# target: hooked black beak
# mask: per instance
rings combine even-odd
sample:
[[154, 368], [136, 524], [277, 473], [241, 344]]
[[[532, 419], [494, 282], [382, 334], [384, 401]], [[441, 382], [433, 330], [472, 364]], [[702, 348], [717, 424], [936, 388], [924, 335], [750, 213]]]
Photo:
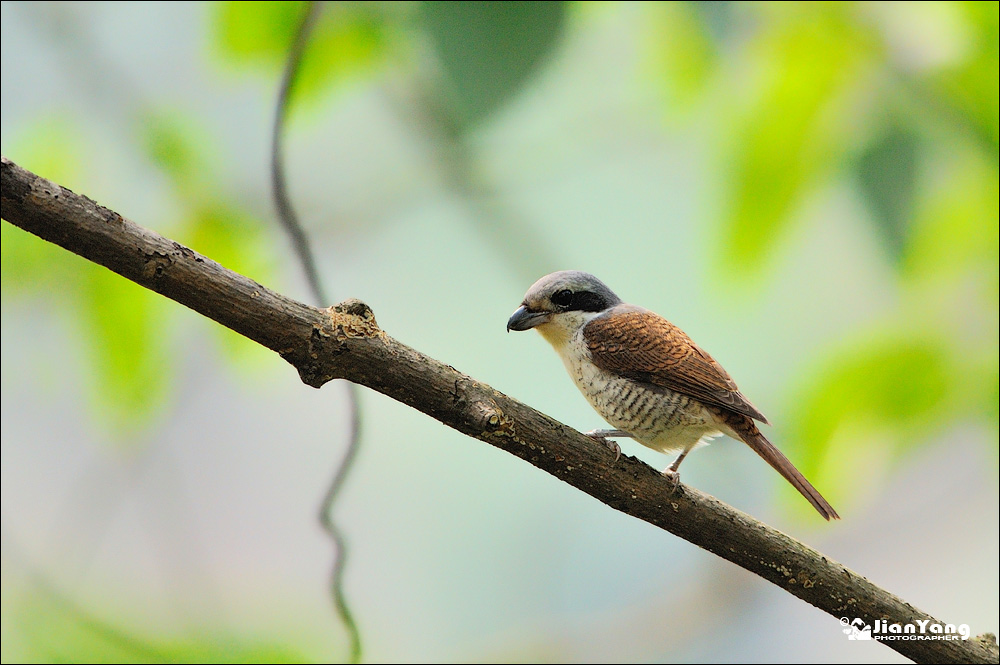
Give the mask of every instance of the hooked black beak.
[[508, 332], [512, 330], [519, 331], [524, 331], [545, 323], [549, 321], [551, 314], [547, 312], [532, 312], [523, 304], [513, 313], [507, 323], [506, 327]]

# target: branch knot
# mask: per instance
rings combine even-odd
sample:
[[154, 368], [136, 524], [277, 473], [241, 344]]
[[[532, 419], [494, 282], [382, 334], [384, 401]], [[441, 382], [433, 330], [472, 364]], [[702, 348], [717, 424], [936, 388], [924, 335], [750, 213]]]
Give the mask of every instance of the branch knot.
[[504, 436], [512, 439], [515, 438], [514, 420], [506, 415], [498, 406], [481, 401], [474, 402], [474, 412], [476, 415], [478, 429], [483, 433], [488, 433], [493, 435]]
[[327, 308], [326, 309], [335, 332], [334, 335], [339, 338], [370, 338], [382, 334], [370, 307], [362, 301], [355, 298], [350, 298], [340, 303]]

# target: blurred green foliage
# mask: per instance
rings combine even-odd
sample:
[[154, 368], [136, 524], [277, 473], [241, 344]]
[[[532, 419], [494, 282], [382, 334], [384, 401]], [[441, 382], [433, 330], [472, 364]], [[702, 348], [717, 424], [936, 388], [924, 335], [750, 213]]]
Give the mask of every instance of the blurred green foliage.
[[[40, 291], [58, 295], [73, 287], [76, 262], [60, 247], [37, 239], [9, 224], [2, 224], [0, 229], [0, 281], [5, 295], [25, 296]], [[23, 145], [12, 146], [24, 167], [39, 173], [45, 173], [50, 179], [76, 191], [84, 191], [83, 170], [80, 155], [85, 154], [83, 143], [85, 139], [72, 122], [62, 117], [53, 116], [39, 121], [34, 129], [22, 138]], [[69, 305], [75, 300], [70, 293], [63, 304]]]
[[158, 631], [157, 637], [143, 637], [143, 631], [127, 625], [127, 620], [118, 625], [93, 615], [57, 594], [47, 591], [31, 594], [18, 605], [15, 617], [23, 631], [20, 636], [23, 655], [29, 662], [158, 663], [292, 663], [307, 662], [302, 654], [286, 646], [262, 642], [244, 635], [189, 632], [173, 638], [164, 638], [165, 631]]
[[[818, 476], [847, 432], [875, 419], [895, 432], [892, 449], [903, 450], [960, 418], [997, 428], [998, 243], [998, 15], [996, 3], [917, 3], [901, 11], [869, 3], [675, 3], [642, 3], [645, 61], [673, 131], [709, 121], [719, 167], [718, 250], [713, 253], [721, 286], [760, 289], [809, 205], [845, 188], [856, 199], [899, 282], [899, 300], [884, 316], [814, 362], [805, 362], [789, 399], [798, 458]], [[561, 44], [571, 6], [560, 2], [432, 3], [328, 3], [315, 27], [296, 90], [296, 103], [326, 99], [347, 80], [383, 75], [413, 77], [435, 97], [429, 102], [469, 133], [484, 124], [520, 93]], [[90, 350], [94, 401], [114, 429], [133, 431], [170, 397], [169, 309], [157, 298], [4, 225], [3, 230], [3, 292], [37, 293], [57, 287]], [[171, 234], [225, 265], [261, 280], [270, 273], [266, 225], [226, 192], [210, 135], [181, 110], [157, 109], [136, 113], [137, 148], [158, 170], [182, 213]], [[275, 83], [307, 4], [299, 2], [226, 2], [210, 5], [211, 51], [216, 61]], [[86, 171], [69, 161], [67, 145], [80, 140], [78, 126], [43, 122], [18, 152], [20, 162], [46, 176], [87, 192]], [[253, 346], [224, 331], [227, 344], [241, 360]], [[579, 13], [593, 20], [624, 8], [609, 4]]]
[[[6, 223], [2, 228], [1, 274], [4, 293], [18, 297], [43, 296], [52, 304], [52, 311], [65, 316], [64, 322], [77, 332], [73, 337], [81, 343], [91, 370], [87, 375], [92, 384], [88, 396], [97, 413], [115, 432], [126, 433], [145, 423], [161, 404], [171, 382], [171, 368], [166, 350], [167, 338], [160, 325], [170, 306], [162, 298], [94, 264], [69, 254]], [[24, 146], [16, 151], [26, 167], [51, 176], [55, 181], [78, 191], [88, 191], [87, 171], [75, 156], [87, 153], [80, 146], [83, 135], [70, 121], [53, 117], [39, 122], [34, 132], [21, 137]]]
[[[294, 108], [308, 107], [330, 89], [353, 77], [359, 77], [382, 62], [386, 55], [391, 24], [377, 6], [366, 3], [329, 3], [314, 26], [293, 87]], [[213, 2], [211, 24], [213, 29], [212, 50], [218, 60], [235, 68], [248, 69], [264, 74], [275, 82], [275, 89], [287, 59], [289, 49], [307, 8], [307, 2], [260, 1]]]
[[566, 10], [564, 2], [493, 1], [489, 2], [421, 2], [419, 15], [424, 29], [432, 42], [449, 85], [445, 86], [445, 97], [459, 126], [469, 127], [484, 120], [517, 94], [542, 61], [555, 47], [564, 25]]
[[652, 55], [649, 69], [661, 84], [667, 109], [677, 115], [683, 115], [696, 105], [719, 64], [719, 45], [712, 35], [708, 11], [703, 8], [709, 3], [680, 2], [656, 3], [649, 11], [654, 13], [654, 20], [648, 22], [645, 47]]
[[935, 3], [943, 14], [954, 13], [953, 19], [964, 41], [961, 45], [961, 53], [953, 60], [922, 72], [914, 79], [914, 85], [926, 90], [923, 100], [935, 107], [940, 106], [942, 112], [948, 114], [951, 123], [967, 130], [974, 137], [982, 143], [982, 149], [996, 161], [998, 152], [998, 100], [1000, 96], [1000, 69], [998, 63], [998, 9], [997, 3], [968, 1], [951, 3]]
[[790, 434], [803, 470], [837, 502], [859, 482], [848, 477], [856, 468], [842, 460], [894, 459], [953, 424], [972, 421], [997, 429], [998, 254], [997, 47], [997, 3], [921, 3], [901, 11], [863, 3], [671, 3], [648, 10], [660, 41], [650, 44], [652, 67], [666, 94], [666, 105], [676, 126], [681, 118], [709, 115], [722, 138], [717, 144], [718, 162], [727, 173], [721, 188], [717, 276], [739, 290], [758, 289], [795, 225], [806, 219], [801, 210], [844, 184], [852, 185], [900, 285], [900, 302], [844, 343], [803, 364], [798, 378], [789, 389]]
[[892, 121], [862, 150], [855, 168], [859, 191], [869, 208], [872, 218], [885, 243], [887, 251], [894, 261], [900, 261], [907, 242], [909, 221], [913, 212], [913, 205], [918, 172], [918, 153], [920, 146], [920, 138], [915, 131], [904, 123]]
[[[718, 246], [712, 254], [719, 289], [762, 290], [797, 229], [809, 221], [808, 207], [845, 194], [856, 202], [899, 287], [882, 316], [848, 333], [842, 341], [803, 361], [787, 392], [787, 435], [794, 460], [838, 507], [871, 476], [892, 468], [903, 455], [950, 427], [971, 423], [997, 431], [1000, 390], [998, 230], [998, 4], [993, 2], [913, 2], [900, 11], [884, 3], [602, 3], [597, 9], [564, 2], [402, 3], [326, 3], [303, 60], [293, 106], [318, 112], [350, 82], [392, 75], [433, 96], [429, 102], [467, 135], [483, 128], [528, 86], [574, 28], [573, 11], [594, 21], [617, 11], [642, 11], [640, 43], [646, 80], [662, 101], [666, 131], [685, 132], [707, 124], [717, 167], [718, 210], [706, 222], [718, 230]], [[179, 311], [173, 303], [4, 223], [0, 261], [4, 298], [41, 298], [75, 332], [90, 367], [88, 396], [101, 423], [122, 441], [132, 437], [171, 402]], [[132, 141], [176, 206], [170, 218], [137, 220], [260, 282], [274, 279], [271, 226], [231, 189], [210, 131], [184, 108], [148, 108], [143, 100], [135, 100]], [[145, 642], [43, 595], [17, 609], [33, 653], [46, 660], [241, 662], [292, 662], [302, 658], [292, 650], [229, 636]], [[207, 5], [211, 57], [224, 78], [255, 75], [275, 94], [288, 49], [307, 7], [304, 2], [223, 2]], [[41, 119], [8, 150], [22, 166], [77, 191], [91, 193], [95, 171], [74, 156], [94, 153], [82, 122], [55, 116]], [[234, 367], [256, 367], [268, 352], [211, 323]]]
[[749, 80], [749, 89], [732, 101], [731, 133], [721, 148], [730, 171], [726, 179], [730, 183], [721, 218], [725, 240], [718, 258], [723, 264], [740, 266], [740, 276], [762, 272], [794, 218], [795, 208], [806, 194], [837, 167], [852, 122], [850, 104], [854, 86], [865, 79], [865, 70], [872, 61], [871, 45], [838, 5], [821, 3], [816, 9], [803, 4], [785, 12], [770, 8], [761, 17], [767, 19], [756, 38], [748, 41], [737, 60], [740, 65], [722, 75]]
[[[176, 111], [147, 112], [140, 123], [140, 143], [149, 159], [160, 169], [182, 206], [183, 216], [178, 222], [177, 239], [228, 268], [259, 281], [266, 281], [273, 272], [274, 257], [270, 254], [268, 226], [234, 198], [220, 182], [225, 167], [214, 159], [212, 141], [195, 121]], [[216, 327], [225, 351], [230, 355], [235, 367], [245, 368], [258, 366], [270, 355], [258, 345], [224, 327]]]
[[[75, 331], [90, 369], [85, 375], [91, 384], [88, 394], [95, 415], [117, 441], [128, 442], [160, 412], [173, 396], [175, 357], [171, 342], [180, 310], [156, 294], [119, 277], [104, 268], [74, 256], [6, 223], [2, 228], [0, 262], [4, 294], [21, 298], [40, 297], [53, 300], [54, 309]], [[163, 110], [138, 116], [138, 151], [160, 170], [181, 217], [156, 221], [173, 237], [234, 270], [263, 281], [271, 274], [273, 257], [267, 253], [267, 227], [224, 191], [222, 168], [213, 161], [212, 143], [196, 123], [177, 112]], [[87, 133], [74, 122], [55, 116], [39, 120], [33, 129], [21, 135], [13, 151], [22, 165], [78, 192], [92, 192], [95, 184], [78, 156], [93, 152], [80, 145]], [[255, 344], [225, 328], [213, 325], [235, 368], [257, 368], [269, 354]]]

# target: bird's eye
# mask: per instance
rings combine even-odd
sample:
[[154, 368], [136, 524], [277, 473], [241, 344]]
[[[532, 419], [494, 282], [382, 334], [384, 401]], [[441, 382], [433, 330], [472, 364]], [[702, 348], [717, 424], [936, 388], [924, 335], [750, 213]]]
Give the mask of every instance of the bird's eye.
[[573, 297], [573, 292], [567, 289], [564, 289], [553, 295], [551, 299], [554, 304], [559, 307], [566, 307], [571, 304]]

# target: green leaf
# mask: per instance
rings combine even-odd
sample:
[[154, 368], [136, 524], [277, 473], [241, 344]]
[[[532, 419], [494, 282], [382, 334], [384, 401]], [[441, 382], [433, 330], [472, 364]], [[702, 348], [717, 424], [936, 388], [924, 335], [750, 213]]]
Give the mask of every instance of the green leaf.
[[[268, 282], [274, 272], [269, 247], [269, 235], [264, 224], [241, 209], [219, 198], [199, 203], [193, 214], [189, 231], [184, 236], [185, 241], [190, 247], [230, 269], [259, 282]], [[213, 324], [213, 328], [218, 331], [224, 349], [233, 361], [233, 366], [242, 369], [262, 367], [273, 356], [267, 349], [224, 327]]]
[[[181, 242], [230, 269], [259, 281], [268, 281], [273, 273], [265, 224], [225, 196], [222, 185], [212, 179], [217, 170], [211, 158], [213, 143], [209, 135], [194, 121], [177, 112], [150, 113], [141, 126], [144, 131], [140, 141], [152, 159], [168, 175], [174, 190], [174, 199], [186, 213], [183, 226], [173, 234]], [[260, 367], [260, 361], [270, 356], [266, 350], [232, 331], [212, 324], [221, 337], [224, 350], [232, 357], [234, 368]]]
[[24, 168], [61, 185], [74, 190], [83, 188], [87, 183], [85, 179], [89, 170], [83, 164], [90, 147], [82, 138], [83, 131], [80, 125], [73, 119], [61, 114], [56, 113], [39, 118], [16, 135], [12, 146], [7, 146], [5, 154]]
[[566, 15], [565, 2], [535, 2], [502, 1], [498, 2], [420, 2], [420, 17], [435, 49], [450, 86], [449, 91], [457, 119], [465, 128], [479, 123], [516, 95], [531, 75], [554, 48], [561, 34]]
[[84, 339], [91, 369], [89, 377], [93, 383], [89, 395], [97, 413], [120, 434], [127, 436], [146, 423], [164, 402], [173, 382], [173, 373], [167, 350], [169, 303], [159, 295], [139, 286], [100, 266], [88, 264], [83, 269], [80, 284], [79, 312], [84, 326]]
[[[997, 402], [1000, 395], [1000, 355], [996, 343], [997, 335], [994, 329], [992, 344], [986, 347], [972, 348], [963, 348], [961, 356], [955, 367], [955, 377], [958, 385], [960, 402], [966, 407], [967, 415], [971, 420], [987, 424], [995, 432], [1000, 423], [1000, 407]], [[1000, 440], [996, 435], [989, 438], [994, 453], [1000, 452]]]
[[968, 129], [979, 142], [984, 154], [995, 163], [998, 159], [998, 135], [1000, 131], [1000, 64], [998, 41], [999, 5], [995, 2], [960, 2], [952, 5], [965, 19], [968, 30], [968, 37], [964, 46], [967, 55], [954, 65], [932, 72], [927, 79], [934, 93], [933, 104], [945, 103], [951, 109], [951, 121], [958, 129]]
[[45, 291], [52, 293], [58, 293], [74, 283], [78, 268], [77, 260], [61, 248], [5, 222], [0, 229], [0, 282], [3, 294], [26, 297]]
[[1000, 333], [1000, 262], [997, 249], [1000, 238], [1000, 181], [995, 163], [985, 159], [975, 147], [966, 144], [964, 151], [953, 146], [946, 154], [935, 155], [935, 177], [921, 190], [903, 263], [903, 275], [914, 307], [920, 316], [933, 321], [958, 347], [952, 373], [973, 418], [986, 418], [995, 429], [997, 422], [996, 388], [998, 380], [997, 338]]
[[666, 89], [668, 106], [674, 110], [687, 111], [698, 98], [718, 66], [718, 54], [709, 24], [715, 15], [712, 9], [704, 7], [704, 3], [675, 2], [671, 3], [648, 3], [644, 5], [649, 13], [649, 47], [655, 60], [653, 66], [660, 84]]
[[168, 176], [174, 188], [177, 202], [188, 210], [183, 228], [177, 232], [177, 238], [194, 249], [233, 270], [251, 278], [265, 281], [270, 275], [270, 255], [265, 223], [226, 196], [224, 184], [212, 179], [217, 170], [211, 158], [214, 147], [208, 133], [194, 121], [178, 113], [150, 114], [142, 125], [144, 132], [141, 141], [150, 157]]
[[171, 180], [173, 185], [185, 196], [199, 196], [202, 190], [208, 189], [205, 182], [213, 171], [210, 156], [213, 146], [210, 136], [192, 119], [177, 111], [158, 110], [153, 112], [147, 112], [138, 126], [141, 133], [139, 140], [147, 155]]
[[[75, 283], [80, 261], [57, 246], [9, 224], [3, 224], [0, 233], [0, 282], [4, 294], [28, 295], [42, 291], [49, 293], [59, 293]], [[23, 167], [41, 176], [77, 191], [86, 191], [86, 171], [83, 167], [83, 156], [87, 152], [80, 137], [81, 131], [72, 120], [57, 115], [40, 119], [19, 134], [6, 154]]]
[[307, 3], [299, 1], [232, 1], [213, 3], [215, 13], [213, 22], [215, 41], [221, 53], [234, 61], [245, 65], [262, 63], [272, 66], [279, 65], [284, 62], [289, 46], [306, 10]]
[[871, 211], [871, 216], [889, 254], [896, 264], [901, 261], [907, 240], [909, 223], [913, 211], [918, 169], [918, 154], [920, 143], [915, 131], [894, 120], [870, 141], [858, 158], [855, 167], [856, 179], [862, 196]]
[[[166, 351], [168, 312], [163, 298], [107, 270], [5, 223], [2, 230], [2, 266], [3, 290], [21, 295], [44, 294], [65, 316], [86, 354], [89, 370], [86, 375], [90, 385], [87, 396], [98, 418], [116, 434], [125, 437], [147, 422], [149, 417], [163, 404], [171, 386], [171, 373]], [[82, 168], [80, 140], [81, 130], [58, 118], [42, 120], [36, 127], [24, 134], [25, 148], [14, 152], [26, 167], [47, 178], [91, 192], [92, 184], [84, 182], [87, 171]]]
[[737, 3], [731, 0], [688, 0], [685, 4], [690, 5], [701, 15], [702, 19], [715, 38], [721, 40], [730, 37], [735, 23], [734, 13]]
[[904, 257], [904, 269], [911, 281], [957, 281], [968, 276], [978, 282], [986, 298], [996, 310], [999, 259], [997, 249], [1000, 238], [1000, 187], [996, 165], [985, 162], [970, 150], [964, 153], [953, 148], [948, 154], [934, 156], [937, 164], [936, 176], [921, 193], [914, 216], [911, 239]]
[[295, 83], [294, 93], [296, 101], [314, 97], [336, 84], [370, 72], [384, 60], [389, 44], [389, 29], [383, 16], [373, 10], [378, 4], [330, 4], [331, 9], [323, 13], [304, 57], [300, 71]]
[[[1000, 358], [995, 349], [993, 355], [978, 366], [983, 375], [982, 380], [976, 383], [983, 389], [976, 392], [979, 397], [978, 405], [984, 415], [991, 419], [994, 429], [1000, 422]], [[997, 437], [993, 437], [992, 442], [995, 450], [1000, 447], [1000, 441]]]
[[902, 450], [922, 443], [948, 418], [958, 392], [948, 345], [933, 335], [915, 336], [903, 330], [890, 330], [882, 334], [868, 336], [845, 345], [830, 354], [826, 360], [806, 370], [804, 384], [794, 392], [795, 408], [790, 417], [787, 430], [796, 450], [795, 463], [833, 502], [837, 495], [850, 495], [852, 486], [864, 485], [866, 474], [878, 475], [878, 469], [887, 464]]
[[[313, 101], [335, 84], [368, 70], [383, 60], [388, 42], [386, 22], [377, 5], [364, 3], [323, 3], [323, 8], [310, 37], [293, 90], [295, 101]], [[293, 40], [307, 9], [305, 2], [235, 2], [214, 3], [213, 29], [215, 50], [222, 60], [243, 68], [256, 68], [275, 79], [285, 66]]]
[[[290, 663], [305, 662], [305, 656], [292, 647], [251, 637], [204, 629], [197, 635], [161, 636], [151, 637], [128, 625], [127, 620], [110, 621], [53, 593], [41, 592], [23, 596], [9, 612], [13, 615], [11, 630], [18, 629], [27, 657], [37, 662], [196, 663]], [[5, 642], [8, 633], [5, 626]]]
[[771, 14], [766, 30], [751, 43], [745, 56], [748, 70], [740, 76], [748, 80], [733, 83], [742, 87], [741, 97], [753, 100], [748, 109], [726, 108], [727, 115], [736, 116], [734, 132], [725, 142], [723, 161], [729, 165], [729, 185], [722, 211], [722, 251], [717, 255], [722, 266], [739, 265], [741, 277], [759, 271], [788, 226], [796, 206], [819, 177], [837, 165], [846, 148], [846, 101], [860, 76], [860, 69], [872, 61], [872, 51], [863, 35], [842, 14], [844, 7], [810, 2], [810, 10], [782, 5], [765, 7]]
[[190, 228], [184, 235], [192, 248], [236, 272], [259, 281], [266, 281], [272, 271], [268, 249], [268, 234], [263, 223], [243, 210], [223, 200], [216, 199], [198, 203], [191, 220]]

